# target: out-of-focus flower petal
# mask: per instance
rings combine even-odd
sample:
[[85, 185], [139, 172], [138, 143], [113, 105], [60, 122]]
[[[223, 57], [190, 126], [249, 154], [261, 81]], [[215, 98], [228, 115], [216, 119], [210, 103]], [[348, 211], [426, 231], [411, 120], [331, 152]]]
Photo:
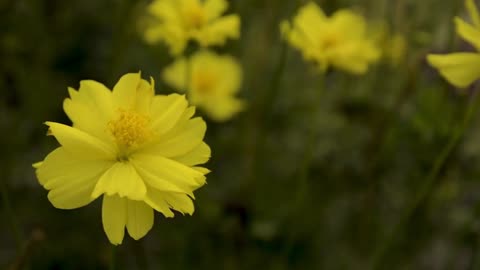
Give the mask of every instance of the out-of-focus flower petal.
[[476, 80], [480, 78], [480, 54], [476, 53], [451, 53], [453, 54], [439, 55], [430, 54], [427, 57], [428, 62], [440, 72], [444, 78], [454, 85], [461, 88], [465, 88]]

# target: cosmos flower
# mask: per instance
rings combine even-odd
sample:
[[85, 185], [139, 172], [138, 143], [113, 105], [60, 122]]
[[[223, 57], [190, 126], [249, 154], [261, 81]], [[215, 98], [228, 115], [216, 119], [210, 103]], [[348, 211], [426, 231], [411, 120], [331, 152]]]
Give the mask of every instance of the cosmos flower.
[[193, 55], [189, 60], [183, 58], [178, 60], [165, 69], [162, 76], [165, 82], [174, 88], [178, 91], [186, 91], [190, 102], [204, 111], [212, 119], [216, 121], [224, 121], [229, 119], [244, 108], [244, 102], [235, 97], [240, 88], [242, 77], [242, 71], [240, 66], [236, 60], [229, 56], [223, 56], [207, 51], [201, 51]]
[[480, 25], [480, 16], [477, 8], [473, 0], [466, 0], [465, 4], [473, 24], [469, 24], [457, 16], [454, 20], [456, 28], [456, 33], [464, 40], [474, 46], [477, 52], [462, 52], [447, 54], [446, 55], [430, 54], [427, 56], [427, 60], [432, 66], [436, 68], [445, 79], [457, 87], [464, 88], [471, 84], [476, 80], [480, 78], [480, 51]]
[[334, 13], [331, 17], [327, 17], [318, 5], [313, 2], [309, 2], [299, 10], [297, 15], [293, 19], [292, 23], [284, 21], [281, 25], [281, 30], [284, 37], [291, 46], [301, 51], [305, 60], [310, 61], [314, 61], [320, 68], [323, 72], [331, 66], [354, 74], [362, 74], [366, 72], [370, 64], [378, 60], [380, 56], [380, 50], [376, 48], [374, 40], [367, 37], [367, 26], [364, 18], [357, 14], [349, 10], [340, 10]]
[[143, 237], [153, 226], [154, 210], [161, 212], [166, 217], [174, 217], [172, 209], [183, 213], [192, 214], [194, 210], [192, 199], [193, 191], [205, 184], [205, 175], [209, 170], [196, 166], [204, 163], [210, 158], [210, 148], [203, 141], [207, 125], [200, 117], [192, 118], [196, 109], [189, 106], [184, 96], [174, 94], [166, 96], [154, 94], [153, 78], [150, 83], [141, 79], [140, 73], [124, 74], [111, 91], [102, 84], [91, 80], [81, 81], [79, 90], [69, 89], [70, 98], [65, 99], [63, 108], [72, 122], [72, 126], [47, 121], [48, 134], [54, 136], [61, 146], [52, 151], [43, 161], [34, 165], [40, 184], [49, 191], [48, 198], [55, 207], [61, 209], [75, 209], [86, 205], [99, 197], [103, 197], [102, 215], [103, 227], [108, 238], [113, 245], [121, 244], [124, 237], [125, 226], [131, 237], [137, 240]]
[[178, 55], [183, 52], [189, 40], [193, 40], [203, 47], [215, 45], [223, 45], [227, 39], [238, 39], [240, 34], [240, 19], [238, 15], [232, 15], [222, 16], [228, 7], [228, 2], [225, 0], [156, 0], [148, 6], [148, 12], [151, 16], [151, 20], [147, 24], [144, 34], [146, 41], [150, 43], [165, 42], [170, 48], [171, 55]]

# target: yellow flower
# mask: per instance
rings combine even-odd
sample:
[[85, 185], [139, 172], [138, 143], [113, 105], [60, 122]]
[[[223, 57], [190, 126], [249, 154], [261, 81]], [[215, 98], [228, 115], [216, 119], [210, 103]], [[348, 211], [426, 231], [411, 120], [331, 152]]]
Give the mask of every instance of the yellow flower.
[[[468, 86], [476, 80], [480, 78], [480, 52], [459, 52], [461, 53], [453, 53], [444, 55], [430, 54], [427, 57], [428, 62], [439, 71], [442, 76], [452, 84], [458, 87], [463, 88]], [[477, 51], [480, 51], [480, 16], [473, 0], [466, 0], [465, 4], [471, 18], [473, 25], [467, 23], [458, 17], [455, 18], [456, 32], [460, 37], [474, 46]]]
[[154, 43], [161, 41], [165, 42], [170, 48], [171, 54], [178, 55], [183, 52], [189, 40], [195, 40], [203, 47], [214, 45], [223, 45], [228, 38], [235, 39], [239, 38], [240, 32], [240, 19], [238, 15], [234, 15], [222, 16], [228, 7], [228, 2], [225, 0], [156, 0], [148, 6], [148, 11], [153, 19], [147, 25], [144, 35], [147, 42]]
[[124, 237], [125, 226], [131, 237], [137, 240], [143, 237], [153, 226], [154, 210], [161, 212], [166, 217], [173, 217], [174, 213], [170, 209], [189, 214], [193, 213], [193, 191], [205, 184], [205, 175], [209, 170], [196, 166], [204, 163], [210, 158], [210, 149], [203, 141], [207, 125], [200, 117], [192, 118], [196, 108], [189, 107], [185, 97], [177, 94], [167, 95], [154, 95], [154, 84], [141, 79], [140, 73], [125, 74], [111, 91], [102, 84], [91, 80], [81, 81], [79, 91], [69, 88], [70, 98], [65, 99], [63, 106], [66, 113], [73, 123], [73, 127], [53, 122], [45, 122], [49, 127], [48, 134], [54, 136], [61, 146], [52, 151], [42, 162], [34, 164], [39, 182], [45, 189], [49, 190], [48, 197], [53, 206], [60, 209], [75, 209], [86, 205], [103, 195], [102, 217], [103, 227], [108, 238], [113, 245], [121, 244]]
[[301, 8], [298, 13], [294, 18], [292, 24], [288, 22], [282, 22], [281, 26], [281, 30], [286, 40], [294, 47], [300, 50], [306, 60], [313, 61], [317, 63], [323, 72], [331, 66], [355, 74], [362, 74], [366, 72], [369, 64], [376, 61], [380, 56], [380, 51], [375, 47], [373, 39], [367, 38], [367, 32], [365, 19], [349, 10], [340, 10], [336, 12], [330, 17], [326, 16], [317, 4], [310, 2]]
[[183, 58], [178, 60], [164, 70], [162, 77], [164, 81], [180, 92], [187, 89], [189, 100], [195, 105], [202, 109], [215, 121], [224, 121], [229, 119], [244, 108], [244, 103], [240, 100], [233, 96], [239, 91], [242, 79], [242, 71], [240, 66], [235, 59], [229, 56], [221, 56], [209, 51], [200, 51], [187, 60]]

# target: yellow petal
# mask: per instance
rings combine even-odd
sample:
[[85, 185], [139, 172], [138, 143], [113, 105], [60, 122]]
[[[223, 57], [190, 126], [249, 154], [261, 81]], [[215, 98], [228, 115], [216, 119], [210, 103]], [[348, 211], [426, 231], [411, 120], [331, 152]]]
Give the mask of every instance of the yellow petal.
[[187, 107], [188, 103], [184, 95], [172, 94], [167, 96], [157, 96], [153, 99], [150, 113], [152, 120], [151, 126], [158, 136], [159, 135], [163, 134], [170, 130], [176, 124], [183, 114]]
[[192, 215], [194, 211], [194, 206], [192, 200], [189, 196], [185, 194], [171, 193], [163, 193], [162, 196], [165, 201], [169, 204], [171, 208], [182, 213], [183, 214], [187, 214]]
[[173, 158], [177, 161], [188, 166], [193, 166], [206, 163], [210, 158], [211, 156], [211, 150], [209, 146], [205, 143], [203, 142], [196, 147], [191, 151], [181, 156]]
[[104, 193], [109, 196], [118, 195], [123, 198], [124, 197], [134, 200], [143, 200], [146, 193], [146, 187], [144, 182], [138, 174], [133, 166], [127, 162], [117, 162], [107, 171], [103, 174], [94, 189], [91, 195], [94, 198], [96, 198]]
[[[191, 69], [192, 75], [190, 83], [190, 92], [192, 103], [195, 98], [207, 97], [205, 98], [208, 99], [212, 96], [217, 96], [221, 95], [226, 96], [236, 93], [240, 89], [243, 73], [240, 65], [236, 59], [230, 56], [224, 55], [219, 55], [209, 51], [203, 50], [192, 56], [191, 63]], [[197, 89], [203, 87], [198, 82], [205, 80], [204, 76], [211, 80], [211, 89], [205, 92], [205, 89]]]
[[204, 137], [206, 130], [206, 124], [204, 120], [198, 117], [190, 120], [182, 127], [171, 132], [164, 137], [160, 137], [154, 142], [153, 142], [143, 149], [141, 150], [145, 153], [148, 153], [156, 155], [160, 155], [166, 157], [175, 157], [183, 155], [187, 153], [201, 143]]
[[115, 158], [115, 150], [113, 145], [109, 145], [94, 137], [78, 129], [65, 125], [53, 122], [45, 122], [49, 126], [49, 130], [62, 146], [64, 146], [66, 151], [70, 152], [80, 157], [88, 159], [111, 160]]
[[454, 21], [455, 21], [456, 29], [457, 34], [463, 38], [463, 39], [471, 44], [478, 50], [480, 50], [480, 28], [476, 28], [469, 24], [468, 24], [461, 19], [457, 17]]
[[480, 28], [480, 17], [477, 6], [475, 4], [474, 0], [466, 0], [465, 3], [466, 7], [471, 19], [472, 19], [473, 23], [476, 28]]
[[148, 189], [147, 195], [144, 201], [151, 207], [157, 211], [163, 214], [166, 218], [174, 217], [174, 213], [170, 210], [170, 206], [168, 204], [163, 198], [162, 195], [165, 193], [161, 193], [161, 192], [154, 189]]
[[219, 17], [224, 13], [228, 6], [228, 2], [225, 0], [205, 0], [204, 3], [204, 7], [206, 14], [207, 20], [210, 20]]
[[472, 83], [476, 80], [480, 78], [480, 54], [476, 53], [451, 53], [453, 54], [441, 55], [435, 55], [431, 54], [427, 56], [427, 59], [430, 64], [437, 69], [438, 69], [442, 76], [446, 78], [449, 82], [458, 87], [462, 88], [466, 87]]
[[125, 227], [127, 223], [127, 199], [116, 196], [107, 196], [106, 194], [103, 198], [102, 211], [102, 221], [104, 230], [110, 242], [114, 245], [118, 245], [122, 243], [124, 236], [125, 231]]
[[208, 114], [213, 120], [218, 122], [222, 122], [226, 121], [230, 119], [236, 114], [244, 109], [245, 103], [238, 99], [230, 97], [222, 97], [212, 101], [208, 103], [203, 106]]
[[43, 162], [37, 162], [33, 164], [32, 163], [32, 167], [36, 169], [40, 168]]
[[154, 81], [152, 77], [151, 79], [151, 83], [149, 83], [145, 80], [141, 79], [139, 84], [137, 88], [136, 94], [136, 98], [135, 111], [143, 115], [148, 115], [150, 111], [152, 102], [154, 97]]
[[183, 26], [182, 16], [180, 16], [181, 11], [179, 10], [180, 6], [178, 1], [154, 1], [148, 6], [148, 10], [151, 16], [151, 21], [147, 26], [144, 33], [144, 37], [147, 42], [153, 44], [161, 41], [169, 45], [170, 53], [175, 56], [181, 54], [186, 47], [189, 36], [186, 30]]
[[129, 234], [133, 239], [138, 240], [146, 235], [150, 230], [153, 226], [154, 220], [154, 216], [153, 209], [142, 201], [127, 200], [127, 221], [126, 225]]
[[303, 41], [310, 43], [310, 45], [315, 44], [319, 36], [319, 29], [325, 28], [326, 19], [325, 15], [321, 8], [314, 2], [310, 2], [298, 10], [298, 14], [293, 20], [294, 29], [297, 35], [304, 36], [305, 40]]
[[79, 159], [65, 150], [64, 147], [59, 147], [50, 153], [45, 159], [40, 167], [36, 171], [37, 177], [39, 181], [49, 191], [48, 196], [50, 201], [56, 208], [63, 209], [75, 209], [87, 205], [93, 200], [90, 195], [96, 183], [102, 174], [107, 170], [111, 163], [107, 161], [91, 160], [85, 160]]
[[131, 159], [135, 166], [136, 167], [142, 168], [142, 172], [147, 171], [150, 175], [154, 175], [158, 178], [167, 181], [185, 191], [185, 193], [189, 193], [193, 190], [201, 186], [205, 183], [205, 178], [201, 172], [195, 170], [190, 167], [176, 161], [157, 155], [152, 155], [140, 153], [136, 153]]
[[137, 88], [141, 81], [141, 76], [140, 72], [138, 73], [130, 73], [122, 76], [114, 87], [112, 95], [113, 95], [113, 100], [116, 106], [120, 108], [127, 109], [133, 109], [136, 103], [136, 98]]
[[[69, 88], [70, 98], [65, 99], [63, 106], [66, 113], [73, 123], [73, 127], [77, 128], [102, 140], [107, 141], [111, 139], [105, 130], [106, 123], [110, 120], [113, 113], [111, 91], [102, 84], [91, 80], [85, 80], [80, 82], [80, 87], [78, 92], [73, 89]], [[91, 120], [95, 118], [95, 122]]]
[[191, 167], [194, 169], [200, 172], [205, 175], [210, 173], [211, 171], [208, 169], [202, 167], [194, 166], [196, 167]]
[[91, 180], [95, 183], [100, 177], [109, 167], [113, 165], [113, 162], [109, 161], [93, 160], [89, 160], [81, 159], [76, 155], [66, 151], [64, 147], [59, 147], [47, 155], [41, 166], [36, 171], [37, 176], [40, 184], [49, 190], [62, 187], [71, 183], [80, 182], [84, 180], [87, 181], [96, 176], [96, 180]]
[[173, 217], [174, 215], [170, 208], [180, 212], [186, 214], [192, 215], [194, 211], [194, 206], [192, 200], [188, 195], [180, 193], [175, 193], [163, 192], [155, 190], [149, 190], [149, 195], [146, 203], [156, 210], [162, 213], [167, 217]]
[[158, 190], [168, 192], [172, 192], [187, 193], [191, 192], [191, 187], [182, 183], [175, 183], [163, 178], [159, 175], [152, 171], [148, 169], [148, 164], [147, 166], [140, 164], [142, 163], [136, 162], [134, 158], [131, 163], [134, 164], [135, 168], [140, 176], [145, 182], [148, 185]]
[[204, 47], [212, 45], [224, 45], [227, 39], [238, 39], [240, 35], [240, 17], [237, 15], [228, 15], [215, 20], [209, 24], [203, 29], [199, 33], [195, 38], [196, 38], [200, 45]]
[[162, 30], [162, 39], [169, 47], [169, 51], [171, 55], [176, 56], [182, 54], [186, 47], [189, 39], [190, 38], [188, 34], [184, 29], [180, 27], [182, 25], [166, 25]]
[[156, 18], [164, 20], [174, 20], [178, 18], [177, 14], [176, 5], [175, 1], [152, 1], [148, 8], [149, 13], [155, 16]]
[[186, 89], [186, 83], [188, 79], [186, 74], [187, 70], [187, 60], [184, 58], [180, 58], [177, 60], [171, 65], [164, 69], [162, 73], [162, 79], [169, 85], [179, 92], [184, 92]]
[[332, 26], [336, 31], [345, 35], [349, 38], [358, 38], [363, 39], [366, 31], [366, 23], [363, 17], [349, 10], [338, 10], [333, 14], [331, 18]]
[[380, 51], [370, 42], [363, 40], [357, 41], [352, 41], [336, 48], [336, 55], [332, 56], [332, 64], [338, 68], [357, 75], [364, 74], [368, 69], [369, 64], [379, 59], [380, 55]]
[[146, 29], [144, 33], [144, 37], [146, 42], [153, 44], [162, 41], [169, 46], [169, 50], [171, 55], [176, 56], [180, 55], [184, 50], [187, 44], [188, 36], [184, 29], [180, 28], [181, 24], [175, 25], [161, 25], [155, 24]]

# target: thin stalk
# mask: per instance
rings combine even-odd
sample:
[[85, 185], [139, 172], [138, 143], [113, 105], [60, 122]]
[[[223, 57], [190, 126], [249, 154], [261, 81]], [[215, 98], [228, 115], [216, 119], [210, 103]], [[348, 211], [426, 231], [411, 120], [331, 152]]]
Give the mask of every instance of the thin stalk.
[[116, 269], [117, 257], [117, 246], [113, 245], [111, 245], [111, 252], [110, 259], [109, 270], [114, 270]]
[[[271, 111], [272, 107], [280, 89], [280, 82], [282, 77], [285, 70], [287, 57], [287, 42], [282, 42], [279, 54], [279, 61], [273, 74], [271, 84], [268, 91], [265, 96], [264, 103], [262, 107], [264, 113]], [[264, 115], [266, 119], [266, 115], [264, 114]]]
[[420, 205], [422, 205], [432, 190], [441, 170], [452, 153], [461, 140], [464, 134], [471, 122], [473, 116], [477, 110], [480, 103], [477, 100], [478, 94], [475, 92], [469, 103], [464, 116], [463, 122], [455, 128], [446, 146], [442, 150], [435, 160], [431, 169], [422, 182], [423, 184], [420, 189], [407, 208], [391, 232], [377, 248], [374, 254], [371, 266], [371, 269], [375, 270], [380, 268], [382, 263], [390, 248], [394, 245], [396, 241], [410, 221], [413, 215]]
[[[321, 106], [321, 96], [325, 89], [325, 74], [321, 74], [319, 80], [320, 89], [315, 89], [315, 94], [313, 98], [308, 111], [309, 127], [303, 154], [295, 179], [298, 179], [298, 188], [292, 204], [291, 213], [301, 213], [300, 209], [304, 207], [306, 198], [309, 196], [309, 171], [312, 165], [313, 158], [315, 153], [315, 143], [319, 134], [318, 125], [315, 124], [315, 120], [318, 116], [318, 110]], [[288, 238], [284, 253], [287, 258], [293, 247], [298, 233], [295, 230]], [[294, 215], [293, 220], [298, 219]]]
[[321, 98], [323, 92], [325, 88], [325, 75], [321, 73], [319, 80], [320, 89], [315, 89], [316, 91], [308, 112], [310, 117], [309, 129], [308, 131], [307, 142], [305, 146], [304, 153], [301, 165], [298, 176], [300, 186], [299, 191], [297, 195], [297, 207], [300, 207], [303, 203], [306, 196], [306, 192], [308, 191], [308, 185], [309, 171], [315, 152], [315, 143], [319, 132], [318, 129], [318, 125], [315, 124], [315, 120], [318, 116], [318, 108], [320, 108]]

